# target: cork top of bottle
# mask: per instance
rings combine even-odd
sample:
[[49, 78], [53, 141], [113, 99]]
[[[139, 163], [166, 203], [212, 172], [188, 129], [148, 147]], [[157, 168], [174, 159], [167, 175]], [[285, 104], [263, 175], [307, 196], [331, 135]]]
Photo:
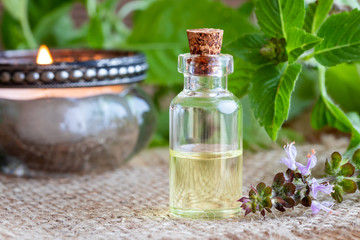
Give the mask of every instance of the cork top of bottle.
[[216, 55], [220, 54], [221, 50], [223, 35], [223, 30], [219, 29], [205, 28], [201, 28], [203, 29], [191, 29], [187, 30], [187, 35], [189, 43], [190, 53], [191, 54], [197, 54], [202, 56], [207, 55]]

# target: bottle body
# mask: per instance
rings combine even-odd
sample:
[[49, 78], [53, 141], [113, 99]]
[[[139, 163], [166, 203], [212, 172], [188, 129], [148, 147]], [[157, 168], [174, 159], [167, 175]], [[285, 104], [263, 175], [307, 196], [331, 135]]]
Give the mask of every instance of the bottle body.
[[227, 75], [211, 76], [204, 75], [198, 76], [185, 73], [185, 88], [172, 102], [170, 108], [170, 210], [172, 215], [188, 218], [200, 218], [209, 219], [231, 217], [238, 213], [240, 205], [237, 201], [241, 196], [242, 186], [242, 111], [237, 98], [226, 89]]

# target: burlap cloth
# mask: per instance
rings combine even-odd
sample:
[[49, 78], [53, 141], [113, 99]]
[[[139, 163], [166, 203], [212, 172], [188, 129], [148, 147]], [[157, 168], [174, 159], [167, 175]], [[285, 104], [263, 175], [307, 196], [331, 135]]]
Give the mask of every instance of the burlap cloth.
[[[353, 239], [360, 238], [360, 206], [358, 193], [345, 197], [344, 203], [335, 205], [336, 214], [327, 214], [322, 212], [313, 217], [310, 208], [298, 207], [285, 213], [275, 212], [275, 215], [268, 215], [265, 219], [257, 215], [224, 220], [179, 220], [170, 218], [168, 214], [168, 154], [167, 149], [144, 150], [127, 165], [114, 171], [80, 176], [64, 176], [59, 178], [41, 179], [25, 179], [0, 176], [0, 238], [7, 239], [145, 239], [261, 239], [293, 239], [297, 238], [336, 239]], [[271, 183], [273, 174], [286, 168], [279, 163], [279, 159], [284, 153], [280, 146], [278, 149], [256, 153], [246, 153], [244, 159], [244, 193], [248, 191], [250, 182], [255, 184], [262, 180]], [[348, 143], [347, 139], [337, 139], [328, 136], [324, 138], [321, 145], [308, 145], [298, 146], [299, 155], [305, 160], [306, 154], [313, 148], [317, 149], [320, 165], [335, 150], [343, 151]]]

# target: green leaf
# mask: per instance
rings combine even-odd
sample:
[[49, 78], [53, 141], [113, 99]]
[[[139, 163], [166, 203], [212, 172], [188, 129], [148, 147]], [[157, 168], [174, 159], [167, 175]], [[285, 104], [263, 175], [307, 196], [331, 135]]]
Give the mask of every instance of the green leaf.
[[350, 143], [345, 153], [344, 154], [345, 157], [349, 158], [353, 155], [356, 150], [360, 148], [360, 136], [356, 134], [352, 134], [351, 138]]
[[271, 198], [269, 197], [267, 197], [263, 199], [262, 204], [264, 208], [271, 208], [272, 206]]
[[161, 111], [158, 113], [157, 127], [156, 132], [162, 136], [167, 140], [169, 139], [169, 111], [170, 110], [166, 109]]
[[2, 44], [5, 49], [23, 49], [28, 47], [27, 44], [26, 40], [22, 31], [20, 22], [13, 17], [8, 11], [4, 11], [3, 10], [1, 22], [2, 20], [1, 29], [1, 36]]
[[[273, 142], [268, 135], [263, 127], [261, 127], [259, 123], [256, 119], [252, 110], [250, 106], [249, 97], [248, 95], [243, 97], [240, 101], [242, 106], [243, 114], [243, 136], [244, 142], [243, 140], [244, 147], [253, 151], [259, 151], [264, 148], [269, 148], [273, 143]], [[229, 87], [234, 83], [229, 82]]]
[[360, 131], [359, 127], [353, 125], [352, 120], [338, 107], [337, 107], [329, 97], [326, 91], [325, 82], [325, 68], [319, 65], [319, 72], [320, 94], [321, 94], [318, 100], [313, 109], [311, 117], [311, 122], [312, 126], [316, 129], [320, 129], [326, 126], [328, 126], [336, 128], [343, 132], [352, 133], [352, 142], [350, 147], [354, 147], [360, 140]]
[[302, 27], [305, 31], [309, 33], [313, 33], [312, 30], [312, 28], [314, 17], [316, 10], [318, 4], [315, 2], [307, 5], [306, 10], [306, 12], [303, 27]]
[[[39, 42], [44, 43], [48, 45], [49, 44], [44, 41], [44, 38], [52, 32], [51, 30], [57, 25], [61, 18], [69, 14], [72, 5], [70, 2], [69, 4], [65, 4], [56, 8], [53, 10], [45, 14], [44, 15], [36, 25], [33, 32], [34, 32], [34, 36], [38, 43]], [[63, 33], [61, 34], [67, 34], [63, 32], [65, 29], [62, 29]], [[67, 31], [72, 30], [70, 29], [66, 29]]]
[[248, 62], [245, 61], [239, 58], [235, 58], [234, 63], [234, 73], [230, 75], [229, 76], [228, 86], [230, 91], [240, 98], [247, 94], [250, 86], [250, 83], [254, 74], [256, 70], [256, 67]]
[[354, 193], [357, 189], [357, 185], [353, 180], [345, 179], [339, 184], [342, 186], [344, 192], [349, 193]]
[[258, 208], [257, 202], [255, 201], [253, 201], [252, 204], [252, 212], [255, 213], [256, 213], [256, 212]]
[[[50, 46], [55, 47], [64, 47], [65, 39], [69, 42], [74, 40], [79, 37], [80, 29], [74, 29], [72, 21], [69, 16], [70, 5], [75, 1], [71, 0], [39, 0], [35, 1], [29, 1], [26, 6], [25, 1], [21, 1], [21, 5], [17, 5], [17, 10], [21, 20], [17, 20], [13, 18], [10, 20], [7, 15], [7, 11], [4, 12], [2, 28], [4, 29], [2, 36], [4, 40], [4, 46], [7, 48], [36, 48], [38, 43], [45, 43]], [[11, 44], [7, 44], [7, 39], [12, 40]], [[81, 27], [81, 33], [84, 37], [85, 34]], [[60, 36], [57, 32], [61, 32]], [[17, 0], [13, 2], [18, 2]]]
[[91, 48], [102, 48], [104, 43], [104, 35], [101, 21], [100, 20], [96, 15], [95, 17], [90, 19], [88, 32], [87, 36], [87, 40]]
[[256, 3], [256, 7], [255, 11], [259, 26], [265, 34], [270, 37], [283, 37], [287, 39], [291, 27], [296, 27], [301, 28], [303, 24], [305, 15], [305, 5], [303, 0], [257, 0]]
[[343, 110], [347, 111], [356, 111], [360, 114], [360, 98], [353, 97], [360, 93], [360, 64], [351, 64], [345, 63], [326, 69], [326, 83], [327, 91], [334, 101], [340, 105]]
[[333, 169], [331, 165], [328, 160], [329, 159], [326, 159], [325, 166], [325, 170], [324, 170], [327, 175], [333, 175], [334, 173]]
[[333, 103], [331, 99], [325, 96], [320, 96], [313, 109], [311, 116], [311, 123], [314, 129], [320, 129], [326, 126], [330, 126], [335, 128], [343, 132], [350, 133], [351, 131], [351, 123], [347, 118], [345, 113]]
[[354, 174], [355, 170], [355, 168], [351, 163], [347, 163], [343, 165], [340, 168], [340, 170], [338, 174], [340, 176], [350, 177]]
[[340, 153], [338, 152], [333, 152], [331, 156], [331, 167], [334, 169], [338, 169], [341, 161], [342, 159], [342, 157]]
[[248, 1], [242, 4], [238, 9], [238, 13], [243, 16], [246, 17], [250, 17], [253, 12], [255, 8], [255, 0], [248, 0]]
[[324, 39], [322, 43], [315, 47], [315, 57], [317, 61], [321, 64], [325, 66], [333, 66], [342, 63], [347, 62], [356, 61], [360, 60], [360, 14], [360, 10], [355, 9], [350, 12], [343, 12], [339, 14], [333, 15], [328, 18], [320, 28], [318, 32], [318, 36]]
[[319, 44], [322, 40], [322, 39], [315, 36], [309, 33], [307, 33], [303, 30], [295, 27], [289, 30], [289, 34], [287, 40], [286, 51], [287, 49], [289, 63], [296, 61], [298, 57], [306, 51], [314, 47]]
[[229, 76], [228, 86], [230, 91], [240, 98], [247, 94], [249, 90], [251, 80], [256, 70], [255, 66], [247, 62], [246, 62], [239, 58], [235, 58], [234, 65], [234, 73], [230, 75]]
[[267, 58], [260, 54], [260, 50], [267, 42], [264, 36], [261, 34], [253, 33], [255, 34], [251, 34], [245, 35], [237, 39], [226, 46], [226, 50], [228, 50], [233, 55], [253, 64], [261, 65], [270, 61]]
[[272, 188], [268, 186], [264, 189], [263, 194], [263, 196], [271, 196], [272, 192]]
[[301, 64], [285, 64], [276, 66], [272, 65], [265, 66], [261, 68], [255, 73], [254, 80], [251, 85], [250, 90], [250, 102], [256, 118], [259, 120], [260, 124], [264, 126], [269, 136], [274, 140], [276, 139], [278, 131], [283, 123], [287, 118], [289, 110], [290, 98], [296, 81], [301, 70]]
[[12, 0], [5, 0], [4, 3], [5, 8], [9, 11], [14, 18], [19, 21], [22, 31], [22, 33], [26, 41], [26, 44], [28, 48], [36, 48], [37, 44], [33, 36], [30, 26], [28, 16], [28, 0], [13, 0], [15, 1], [11, 3], [7, 1], [14, 1]]
[[22, 16], [22, 12], [20, 10], [19, 12], [19, 7], [23, 4], [27, 4], [27, 0], [2, 0], [2, 3], [4, 7], [16, 20], [20, 20]]
[[311, 123], [314, 129], [320, 129], [326, 126], [333, 127], [343, 132], [352, 134], [351, 141], [345, 156], [351, 155], [356, 149], [360, 147], [360, 132], [357, 126], [354, 126], [353, 123], [345, 113], [338, 107], [337, 107], [327, 95], [322, 95], [318, 100], [313, 109], [311, 116]]
[[331, 9], [333, 4], [333, 0], [319, 0], [315, 2], [310, 4], [309, 4], [307, 10], [306, 8], [306, 13], [304, 25], [303, 27], [307, 32], [312, 33], [316, 33], [316, 32], [328, 15]]
[[92, 18], [95, 17], [96, 13], [96, 5], [97, 3], [96, 2], [98, 1], [94, 0], [86, 0], [86, 5], [87, 13], [91, 19]]
[[40, 22], [42, 18], [43, 18], [49, 13], [56, 10], [56, 9], [60, 8], [65, 5], [72, 4], [74, 3], [74, 0], [50, 0], [52, 1], [44, 0], [32, 0], [28, 2], [28, 14], [30, 25], [33, 28]]
[[260, 182], [256, 187], [257, 191], [260, 193], [266, 188], [266, 184], [264, 182]]
[[360, 149], [357, 149], [354, 153], [352, 157], [352, 162], [359, 170], [360, 168]]

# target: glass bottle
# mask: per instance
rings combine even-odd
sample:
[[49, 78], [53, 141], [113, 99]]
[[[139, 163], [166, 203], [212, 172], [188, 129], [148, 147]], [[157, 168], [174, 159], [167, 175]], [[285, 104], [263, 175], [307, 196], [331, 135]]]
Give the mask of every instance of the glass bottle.
[[174, 98], [170, 107], [170, 211], [173, 216], [189, 218], [198, 218], [211, 219], [231, 217], [240, 211], [238, 200], [241, 196], [242, 190], [242, 112], [238, 100], [227, 88], [227, 75], [233, 72], [233, 59], [231, 55], [224, 54], [214, 55], [197, 55], [188, 53], [179, 56], [178, 71], [184, 74], [184, 90]]

